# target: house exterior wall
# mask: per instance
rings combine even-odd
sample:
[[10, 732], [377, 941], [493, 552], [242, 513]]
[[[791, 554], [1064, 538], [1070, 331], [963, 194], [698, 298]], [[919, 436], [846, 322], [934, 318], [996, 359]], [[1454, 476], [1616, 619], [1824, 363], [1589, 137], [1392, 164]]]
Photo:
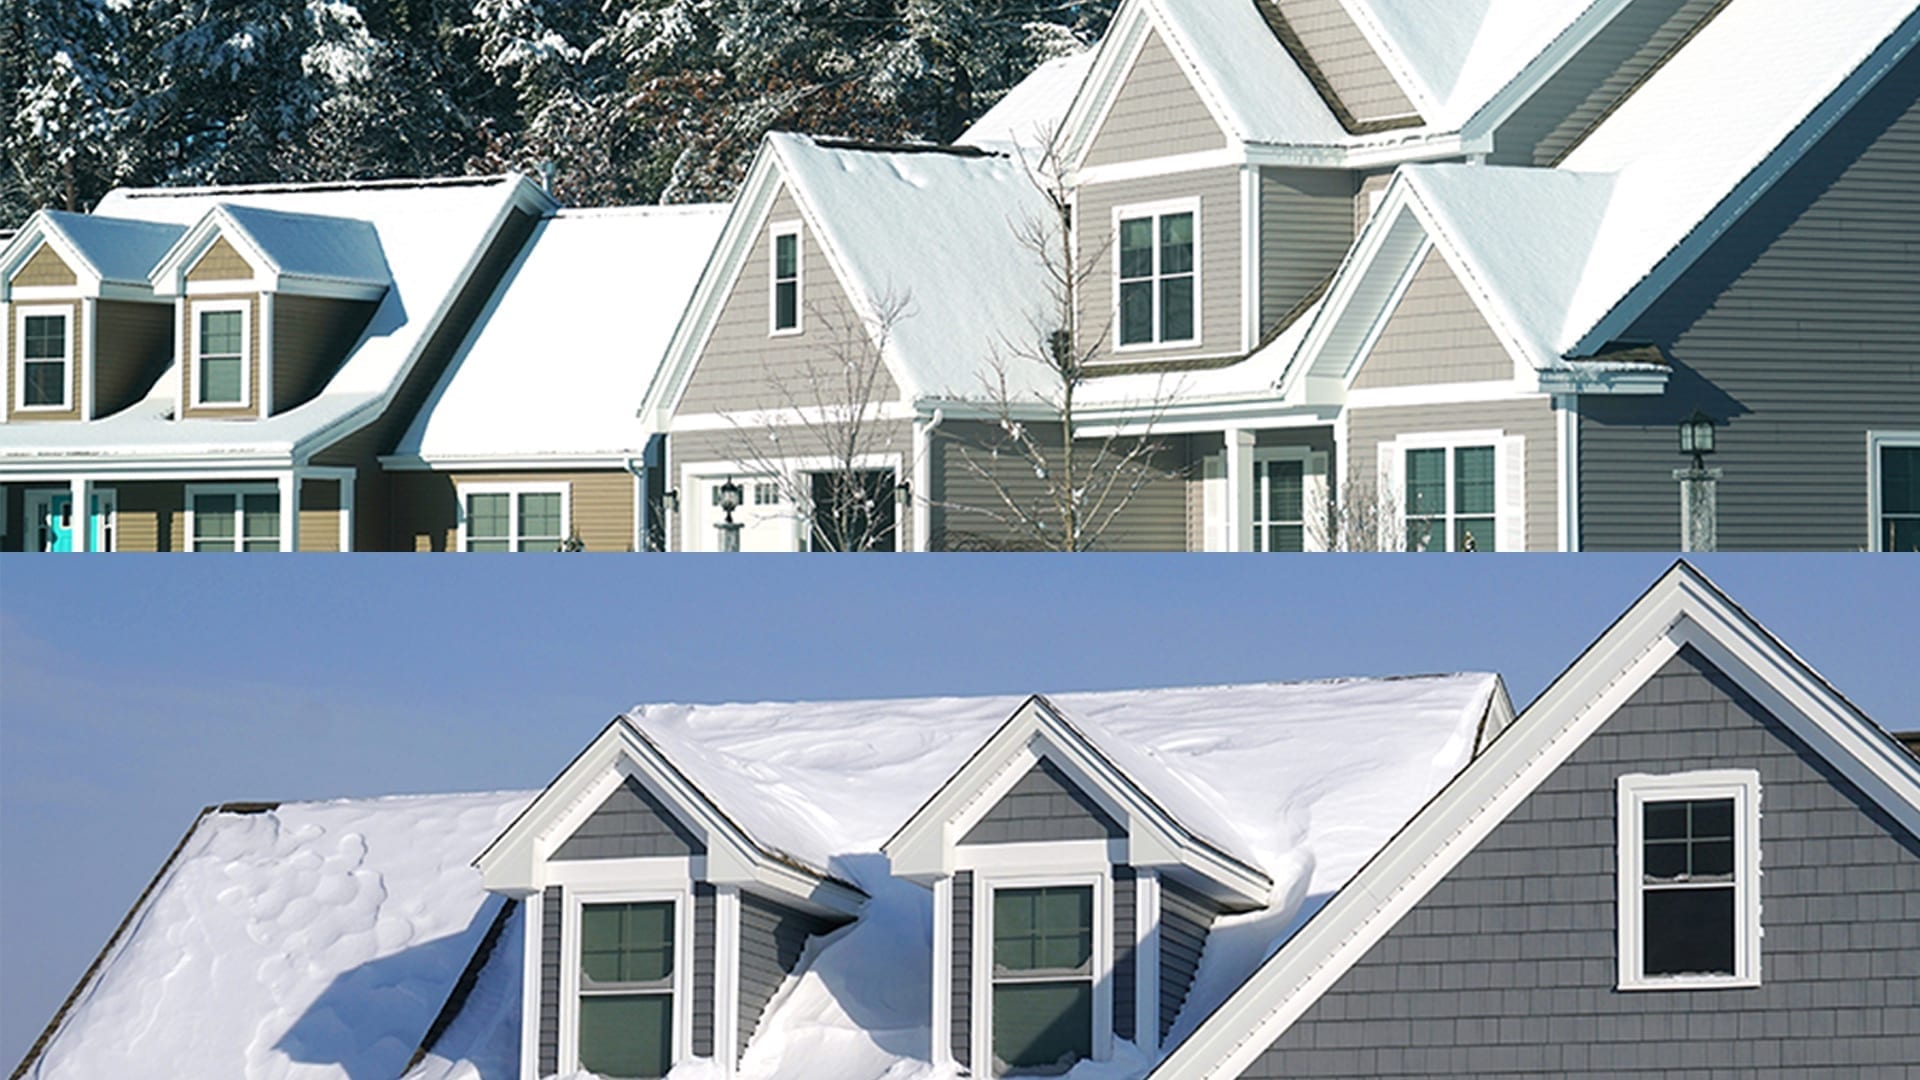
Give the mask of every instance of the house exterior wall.
[[545, 1076], [559, 1073], [559, 1027], [562, 950], [562, 926], [565, 915], [564, 893], [560, 886], [548, 886], [543, 893], [542, 914], [541, 971], [540, 975], [538, 1060], [540, 1073]]
[[312, 553], [330, 553], [339, 551], [341, 500], [340, 481], [303, 479], [300, 486], [300, 506], [298, 551]]
[[767, 1006], [786, 978], [797, 969], [809, 938], [830, 933], [838, 924], [825, 918], [801, 912], [744, 891], [740, 895], [739, 1042], [736, 1052], [744, 1051], [763, 1016]]
[[1684, 463], [1675, 452], [1675, 426], [1699, 407], [1721, 424], [1710, 466], [1725, 471], [1718, 487], [1720, 549], [1857, 549], [1869, 546], [1867, 431], [1920, 429], [1920, 249], [1920, 72], [1920, 54], [1909, 54], [1678, 280], [1622, 337], [1662, 344], [1676, 363], [1667, 391], [1660, 398], [1582, 398], [1579, 437], [1581, 547], [1588, 550], [1676, 549], [1679, 541], [1679, 492], [1671, 471]]
[[[1083, 345], [1100, 342], [1093, 362], [1134, 364], [1233, 356], [1245, 351], [1242, 311], [1243, 206], [1241, 168], [1225, 167], [1103, 183], [1086, 183], [1077, 188], [1076, 245], [1086, 275], [1079, 299], [1079, 337]], [[1118, 297], [1116, 275], [1118, 252], [1116, 209], [1191, 197], [1199, 199], [1196, 314], [1197, 343], [1190, 345], [1116, 348], [1118, 329]]]
[[[750, 466], [737, 474], [742, 479], [754, 473], [760, 464], [779, 464], [778, 460], [763, 463], [756, 455], [769, 456], [767, 430], [745, 426], [712, 430], [675, 432], [670, 436], [669, 451], [671, 474], [666, 482], [670, 489], [682, 484], [682, 466], [699, 467], [716, 463], [734, 463]], [[899, 460], [897, 479], [911, 480], [914, 474], [912, 422], [908, 421], [880, 421], [867, 425], [859, 453], [883, 458], [897, 456]], [[923, 512], [925, 493], [915, 492], [912, 502], [896, 501], [896, 546], [904, 551], [907, 538], [913, 535], [915, 515]], [[818, 437], [788, 434], [780, 452], [800, 458], [821, 459], [829, 454]], [[668, 539], [670, 550], [683, 550], [682, 518], [678, 516], [669, 524]], [[690, 504], [683, 501], [681, 516], [691, 511]], [[682, 490], [683, 500], [692, 498], [690, 491]]]
[[1149, 30], [1133, 65], [1117, 89], [1108, 113], [1089, 145], [1083, 165], [1103, 165], [1226, 148], [1226, 136], [1157, 30]]
[[1356, 181], [1353, 173], [1330, 170], [1264, 168], [1260, 169], [1260, 326], [1265, 332], [1326, 281], [1344, 259], [1354, 237], [1353, 205]]
[[1409, 117], [1417, 112], [1339, 0], [1273, 0], [1326, 79], [1329, 86], [1356, 120], [1363, 122]]
[[694, 917], [694, 943], [691, 1014], [690, 1019], [692, 1052], [695, 1056], [712, 1057], [715, 1053], [715, 979], [717, 956], [717, 933], [716, 890], [710, 883], [696, 882], [693, 889]]
[[378, 306], [376, 302], [329, 299], [277, 294], [273, 304], [273, 362], [271, 412], [280, 413], [311, 400], [322, 390], [357, 342]]
[[1354, 390], [1450, 383], [1508, 380], [1514, 378], [1514, 363], [1438, 249], [1428, 252], [1353, 381]]
[[1372, 215], [1375, 198], [1384, 192], [1394, 175], [1392, 171], [1388, 170], [1364, 175], [1359, 179], [1353, 203], [1354, 227], [1355, 237], [1365, 227]]
[[95, 319], [97, 337], [94, 376], [94, 417], [107, 417], [141, 400], [170, 362], [176, 311], [171, 304], [102, 300], [96, 302]]
[[1042, 758], [961, 838], [961, 844], [992, 844], [1044, 841], [1123, 838], [1127, 832], [1050, 760]]
[[196, 283], [205, 282], [250, 281], [254, 276], [254, 268], [231, 244], [225, 237], [217, 237], [186, 274], [186, 281]]
[[[5, 309], [6, 325], [4, 329], [7, 343], [5, 362], [6, 411], [9, 422], [60, 421], [82, 420], [82, 372], [86, 357], [87, 343], [83, 301], [75, 299], [24, 302], [16, 301]], [[23, 411], [17, 408], [20, 398], [20, 360], [23, 344], [20, 338], [18, 308], [29, 307], [66, 309], [72, 336], [72, 361], [69, 365], [68, 400], [72, 408], [58, 411], [42, 410]]]
[[[1687, 649], [1670, 661], [1293, 1024], [1244, 1076], [1251, 1078], [1537, 1075], [1584, 1077], [1703, 1075], [1830, 1077], [1908, 1075], [1920, 1058], [1920, 844], [1700, 655]], [[1755, 988], [1616, 992], [1616, 780], [1623, 774], [1752, 767], [1760, 772], [1762, 983]]]
[[[183, 300], [187, 317], [180, 321], [177, 354], [181, 359], [183, 395], [179, 414], [184, 418], [211, 419], [246, 419], [258, 417], [258, 396], [265, 392], [261, 380], [261, 306], [258, 293], [231, 293], [218, 295], [199, 295]], [[196, 313], [203, 304], [241, 300], [247, 305], [247, 395], [238, 406], [196, 406], [197, 359], [194, 350]]]
[[1217, 909], [1201, 895], [1163, 878], [1161, 892], [1160, 937], [1160, 978], [1159, 1013], [1160, 1034], [1163, 1041], [1179, 1017], [1198, 967]]
[[1347, 416], [1351, 467], [1341, 474], [1349, 483], [1347, 498], [1369, 499], [1385, 494], [1384, 507], [1396, 512], [1401, 508], [1398, 493], [1378, 493], [1378, 445], [1402, 435], [1464, 431], [1495, 430], [1525, 439], [1524, 488], [1527, 551], [1552, 551], [1558, 548], [1558, 419], [1549, 396], [1533, 396], [1472, 403], [1349, 409]]
[[[841, 357], [876, 363], [866, 328], [829, 262], [817, 234], [803, 223], [800, 229], [800, 333], [771, 334], [772, 225], [802, 220], [799, 206], [784, 185], [780, 189], [696, 363], [695, 370], [675, 410], [676, 414], [741, 413], [758, 409], [779, 409], [838, 401], [844, 382]], [[901, 390], [884, 370], [873, 383], [874, 401], [898, 400]]]
[[974, 875], [972, 871], [957, 871], [952, 882], [950, 972], [950, 1029], [948, 1033], [949, 1050], [954, 1061], [965, 1068], [971, 1065], [971, 1033], [974, 1016], [972, 1004], [972, 955]]
[[589, 552], [625, 552], [634, 549], [635, 496], [633, 475], [623, 470], [565, 471], [528, 470], [524, 471], [399, 471], [388, 474], [392, 495], [392, 526], [397, 549], [413, 551], [459, 551], [459, 485], [487, 483], [565, 484], [568, 492], [569, 524]]
[[1113, 938], [1112, 1023], [1114, 1036], [1131, 1041], [1136, 1041], [1138, 930], [1140, 914], [1138, 910], [1137, 872], [1132, 866], [1116, 865], [1111, 868], [1113, 887]]
[[51, 246], [43, 242], [14, 275], [11, 280], [14, 286], [33, 287], [37, 286], [72, 287], [78, 284], [77, 275]]
[[706, 845], [637, 780], [629, 777], [555, 850], [551, 858], [561, 860], [651, 857], [681, 857], [704, 853]]

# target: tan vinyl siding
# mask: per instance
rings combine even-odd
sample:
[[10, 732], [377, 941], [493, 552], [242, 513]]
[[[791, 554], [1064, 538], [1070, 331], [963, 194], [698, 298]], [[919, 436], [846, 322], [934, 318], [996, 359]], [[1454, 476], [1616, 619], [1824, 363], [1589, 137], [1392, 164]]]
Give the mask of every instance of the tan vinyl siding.
[[[15, 421], [74, 421], [82, 419], [81, 375], [86, 355], [86, 327], [84, 323], [84, 301], [72, 301], [16, 302], [5, 310], [7, 343], [6, 358], [6, 407], [9, 419]], [[71, 407], [60, 411], [39, 410], [23, 411], [19, 409], [21, 372], [20, 309], [24, 307], [63, 309], [67, 314], [71, 336], [71, 361], [68, 367], [68, 400]]]
[[51, 286], [56, 287], [71, 287], [77, 285], [77, 275], [50, 245], [43, 242], [30, 258], [25, 262], [12, 278], [12, 284], [17, 287]]
[[[1083, 341], [1101, 340], [1102, 345], [1095, 362], [1139, 363], [1237, 355], [1246, 349], [1242, 321], [1242, 224], [1241, 169], [1230, 167], [1083, 186], [1079, 189], [1077, 241], [1087, 274], [1080, 302], [1080, 334]], [[1117, 353], [1117, 298], [1115, 276], [1118, 253], [1115, 208], [1193, 197], [1201, 200], [1197, 226], [1199, 279], [1196, 317], [1199, 343], [1174, 347], [1133, 348]]]
[[[257, 402], [261, 387], [260, 373], [261, 307], [258, 294], [232, 294], [215, 296], [195, 296], [185, 301], [188, 316], [182, 323], [179, 353], [186, 361], [182, 364], [184, 392], [182, 400], [182, 416], [188, 418], [234, 419], [258, 417]], [[247, 394], [241, 404], [232, 406], [196, 406], [197, 357], [194, 351], [195, 323], [202, 305], [232, 301], [246, 301], [248, 316]]]
[[[801, 220], [799, 206], [782, 186], [697, 362], [689, 383], [675, 411], [681, 416], [813, 404], [839, 397], [844, 384], [836, 357], [855, 356], [865, 361], [873, 355], [863, 326], [812, 229], [801, 226], [800, 333], [775, 336], [771, 333], [772, 225]], [[888, 374], [880, 371], [873, 390], [875, 400], [897, 400], [901, 392]]]
[[1354, 389], [1388, 388], [1433, 384], [1509, 380], [1514, 377], [1514, 363], [1437, 248], [1428, 253], [1354, 381]]
[[[755, 448], [767, 442], [765, 429], [731, 429], [679, 432], [670, 435], [668, 488], [686, 491], [684, 468], [716, 462], [757, 462], [771, 456]], [[883, 458], [897, 456], [900, 462], [897, 477], [911, 480], [914, 474], [912, 425], [911, 421], [885, 421], [873, 425], [862, 439], [861, 453]], [[914, 492], [914, 505], [896, 504], [896, 533], [901, 551], [909, 548], [919, 506], [924, 504], [925, 493]], [[815, 459], [829, 456], [816, 441], [809, 441], [803, 436], [788, 435], [786, 452], [798, 457]], [[682, 549], [681, 521], [677, 518], [669, 523], [668, 542], [670, 551]]]
[[1589, 550], [1676, 549], [1680, 538], [1674, 426], [1699, 406], [1722, 424], [1710, 466], [1720, 468], [1718, 540], [1722, 550], [1853, 550], [1869, 546], [1867, 431], [1920, 431], [1920, 183], [1920, 55], [1909, 54], [1622, 336], [1665, 345], [1680, 367], [1660, 399], [1583, 397], [1579, 443], [1582, 546]]
[[96, 302], [96, 330], [98, 337], [95, 361], [94, 416], [110, 416], [142, 399], [165, 369], [172, 356], [171, 342], [175, 321], [175, 309], [172, 304], [101, 300]]
[[[1352, 408], [1348, 414], [1348, 445], [1352, 468], [1339, 475], [1350, 479], [1352, 487], [1344, 499], [1379, 499], [1377, 446], [1400, 436], [1461, 431], [1499, 430], [1507, 436], [1524, 436], [1526, 458], [1524, 468], [1527, 549], [1533, 551], [1552, 551], [1558, 549], [1557, 492], [1558, 460], [1558, 420], [1550, 398], [1544, 396], [1484, 402], [1383, 408]], [[1400, 505], [1396, 492], [1377, 504], [1396, 509]]]
[[1227, 138], [1170, 50], [1156, 31], [1149, 31], [1131, 69], [1116, 90], [1107, 114], [1091, 142], [1083, 165], [1103, 165], [1226, 148]]
[[1336, 269], [1351, 245], [1354, 227], [1351, 214], [1354, 188], [1354, 175], [1342, 171], [1264, 168], [1260, 172], [1261, 307], [1259, 324], [1264, 331], [1292, 309]]
[[318, 394], [356, 344], [377, 307], [377, 302], [314, 298], [280, 294], [273, 298], [273, 379], [271, 410], [276, 414], [303, 404]]
[[459, 486], [476, 484], [567, 485], [570, 531], [578, 536], [588, 552], [626, 552], [634, 548], [634, 477], [624, 470], [588, 471], [528, 471], [452, 472], [398, 472], [391, 475], [394, 527], [400, 551], [459, 551]]
[[214, 282], [247, 281], [254, 277], [254, 269], [224, 237], [218, 237], [188, 271], [186, 279], [190, 282]]
[[[931, 449], [934, 549], [1032, 549], [1035, 543], [985, 511], [1004, 512], [1000, 491], [1051, 521], [1045, 483], [1019, 455], [1002, 452], [996, 459], [991, 450], [998, 441], [997, 427], [981, 421], [948, 421], [936, 431]], [[1171, 475], [1145, 485], [1098, 539], [1095, 548], [1106, 551], [1181, 551], [1187, 548], [1186, 437], [1166, 437], [1157, 465]], [[1036, 437], [1059, 443], [1059, 425], [1033, 424]], [[1097, 452], [1097, 443], [1084, 443], [1087, 453]], [[981, 474], [981, 469], [991, 469], [991, 479]]]
[[1331, 88], [1355, 119], [1361, 122], [1402, 118], [1416, 114], [1416, 109], [1378, 57], [1339, 0], [1273, 0], [1324, 75]]
[[185, 485], [178, 482], [123, 482], [110, 485], [117, 495], [117, 550], [124, 552], [176, 552], [185, 550]]
[[337, 481], [303, 479], [300, 486], [300, 507], [298, 546], [299, 552], [316, 553], [338, 552], [339, 544], [341, 484]]

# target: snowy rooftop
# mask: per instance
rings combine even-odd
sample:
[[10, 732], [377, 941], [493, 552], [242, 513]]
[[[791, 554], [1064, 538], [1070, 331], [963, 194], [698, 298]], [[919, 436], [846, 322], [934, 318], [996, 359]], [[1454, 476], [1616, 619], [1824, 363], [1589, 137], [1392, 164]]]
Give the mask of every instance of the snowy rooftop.
[[1006, 150], [1014, 147], [1042, 147], [1060, 126], [1092, 65], [1097, 51], [1091, 49], [1045, 62], [1020, 82], [955, 140], [956, 144]]
[[377, 230], [367, 221], [308, 213], [296, 213], [255, 206], [222, 203], [219, 209], [275, 269], [290, 276], [384, 287], [390, 281]]
[[1458, 129], [1556, 39], [1597, 0], [1346, 0], [1347, 9], [1429, 126], [1445, 130]]
[[77, 252], [105, 282], [145, 286], [148, 274], [185, 230], [183, 225], [60, 211], [42, 211], [45, 220], [66, 238]]
[[399, 445], [396, 456], [443, 460], [542, 455], [638, 455], [649, 435], [635, 414], [726, 219], [726, 206], [701, 206], [563, 211], [543, 221]]

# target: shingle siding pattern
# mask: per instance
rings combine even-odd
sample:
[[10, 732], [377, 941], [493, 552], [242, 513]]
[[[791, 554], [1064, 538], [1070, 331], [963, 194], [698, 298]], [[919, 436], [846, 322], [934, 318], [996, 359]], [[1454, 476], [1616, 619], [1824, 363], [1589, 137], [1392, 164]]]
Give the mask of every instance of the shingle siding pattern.
[[1920, 51], [1892, 71], [1622, 336], [1666, 345], [1677, 364], [1667, 392], [1660, 399], [1582, 398], [1579, 445], [1582, 546], [1589, 550], [1676, 549], [1679, 539], [1679, 494], [1670, 472], [1682, 463], [1674, 451], [1675, 425], [1699, 406], [1722, 424], [1711, 466], [1720, 468], [1718, 542], [1722, 550], [1858, 549], [1869, 545], [1867, 431], [1920, 429], [1920, 216]]
[[1161, 896], [1160, 1016], [1160, 1033], [1163, 1040], [1178, 1019], [1199, 964], [1217, 909], [1203, 897], [1169, 880], [1163, 880]]
[[1433, 384], [1512, 380], [1515, 375], [1515, 364], [1445, 259], [1436, 248], [1425, 257], [1355, 379], [1354, 389], [1390, 388]]
[[[1244, 1076], [1251, 1078], [1554, 1075], [1568, 1077], [1715, 1075], [1803, 1077], [1920, 1076], [1920, 845], [1732, 682], [1689, 649], [1672, 659], [1295, 1023]], [[1755, 989], [1618, 993], [1616, 984], [1615, 857], [1616, 778], [1629, 772], [1667, 773], [1716, 768], [1757, 768], [1761, 778], [1762, 985]]]
[[962, 840], [962, 844], [992, 844], [1022, 842], [1123, 838], [1127, 832], [1050, 760], [1041, 759], [978, 821]]
[[1227, 138], [1159, 33], [1150, 30], [1131, 69], [1117, 90], [1104, 121], [1092, 139], [1084, 165], [1110, 164], [1225, 148]]
[[562, 955], [563, 889], [559, 886], [549, 886], [544, 890], [541, 907], [542, 921], [538, 1059], [542, 1076], [558, 1073], [560, 993]]
[[959, 871], [954, 875], [952, 888], [950, 1008], [949, 1046], [954, 1060], [963, 1067], [971, 1065], [972, 991], [972, 951], [974, 874], [970, 871]]
[[629, 778], [600, 805], [553, 854], [552, 859], [561, 860], [686, 856], [704, 852], [704, 843], [635, 779]]
[[703, 882], [693, 886], [694, 921], [691, 1020], [692, 1051], [695, 1056], [710, 1057], [714, 1054], [715, 1018], [716, 924], [716, 895], [714, 886]]
[[1113, 908], [1113, 936], [1112, 1021], [1114, 1034], [1119, 1038], [1133, 1040], [1136, 1034], [1137, 938], [1137, 899], [1136, 872], [1131, 866], [1117, 865], [1112, 868]]
[[740, 936], [738, 1040], [737, 1052], [744, 1051], [774, 994], [798, 966], [809, 938], [829, 933], [839, 925], [825, 918], [800, 912], [744, 891], [740, 898]]

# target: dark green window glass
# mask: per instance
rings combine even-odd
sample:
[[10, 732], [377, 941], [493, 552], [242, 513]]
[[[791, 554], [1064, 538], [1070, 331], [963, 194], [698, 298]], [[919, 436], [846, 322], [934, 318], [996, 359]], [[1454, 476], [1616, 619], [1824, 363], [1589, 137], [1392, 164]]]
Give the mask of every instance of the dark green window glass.
[[1406, 540], [1409, 551], [1444, 551], [1446, 547], [1444, 519], [1446, 504], [1446, 451], [1442, 449], [1417, 449], [1407, 451], [1405, 457], [1405, 488]]
[[251, 552], [271, 552], [280, 550], [280, 526], [279, 497], [277, 493], [245, 494], [242, 501], [243, 550]]
[[1163, 280], [1161, 285], [1162, 301], [1162, 328], [1161, 341], [1180, 341], [1191, 340], [1194, 336], [1194, 318], [1193, 277], [1186, 276]]
[[467, 495], [467, 550], [479, 552], [494, 552], [510, 550], [510, 496], [503, 493]]
[[1120, 343], [1126, 345], [1152, 341], [1153, 311], [1153, 287], [1150, 281], [1122, 283], [1120, 293]]
[[68, 365], [65, 316], [61, 315], [24, 316], [22, 351], [23, 372], [22, 405], [31, 407], [40, 406], [64, 407], [68, 405], [67, 390], [70, 381]]
[[23, 355], [26, 360], [64, 359], [66, 352], [65, 315], [31, 315], [23, 318]]
[[1297, 461], [1276, 460], [1256, 465], [1256, 483], [1261, 490], [1256, 492], [1255, 551], [1292, 552], [1303, 550], [1304, 532], [1304, 463]]
[[1154, 273], [1153, 238], [1153, 219], [1148, 218], [1122, 220], [1120, 227], [1120, 275], [1123, 280], [1150, 278]]
[[558, 551], [561, 541], [561, 495], [556, 492], [524, 493], [519, 496], [520, 524], [520, 551]]
[[664, 1076], [671, 1066], [672, 1026], [672, 996], [665, 994], [637, 995], [585, 995], [580, 1000], [580, 1064], [600, 1076], [620, 1078], [655, 1078]]
[[1734, 974], [1735, 962], [1735, 808], [1733, 799], [1651, 801], [1642, 806], [1643, 970], [1646, 975]]
[[1064, 1072], [1077, 1062], [1092, 1056], [1092, 982], [1083, 980], [1070, 982], [1000, 983], [994, 986], [993, 1052], [1002, 1070], [1011, 1068], [1026, 1071]]
[[775, 237], [775, 330], [788, 330], [798, 328], [798, 235], [789, 233]]
[[244, 357], [242, 313], [237, 311], [206, 311], [200, 313], [199, 368], [199, 401], [212, 404], [238, 404], [243, 402], [243, 371]]
[[604, 1076], [625, 1078], [662, 1077], [671, 1066], [674, 953], [674, 905], [670, 901], [583, 905], [580, 923], [580, 1025], [579, 1054], [582, 1067]]
[[1882, 530], [1881, 547], [1888, 551], [1920, 551], [1920, 447], [1885, 446], [1880, 449], [1880, 475]]
[[583, 906], [581, 933], [583, 987], [600, 984], [656, 983], [669, 979], [673, 965], [673, 904], [669, 902], [599, 904]]
[[1160, 274], [1190, 274], [1194, 268], [1193, 249], [1193, 215], [1189, 213], [1166, 215], [1161, 218], [1161, 243]]
[[194, 499], [193, 544], [195, 551], [234, 551], [237, 501], [233, 494], [200, 495]]
[[994, 891], [994, 1004], [993, 1037], [995, 1057], [1008, 1068], [1065, 1068], [1092, 1053], [1092, 1004], [1093, 892], [1088, 885], [1023, 889], [1000, 889]]

